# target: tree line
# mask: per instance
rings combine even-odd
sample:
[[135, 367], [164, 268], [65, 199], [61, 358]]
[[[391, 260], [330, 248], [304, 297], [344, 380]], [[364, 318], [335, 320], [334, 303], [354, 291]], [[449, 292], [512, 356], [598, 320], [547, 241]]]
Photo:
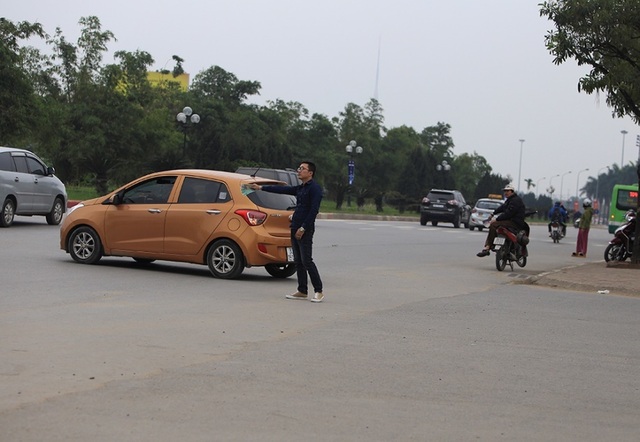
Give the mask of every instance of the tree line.
[[[70, 42], [58, 27], [52, 35], [47, 34], [39, 23], [13, 22], [0, 17], [0, 145], [11, 145], [32, 150], [56, 166], [57, 173], [65, 183], [93, 186], [99, 195], [148, 172], [178, 168], [200, 168], [233, 171], [240, 166], [283, 168], [294, 167], [302, 160], [315, 161], [319, 168], [318, 180], [339, 210], [348, 192], [360, 206], [371, 200], [381, 212], [385, 203], [402, 209], [415, 207], [430, 188], [457, 188], [471, 201], [499, 191], [512, 178], [494, 174], [485, 158], [475, 152], [455, 155], [450, 124], [438, 122], [419, 131], [406, 125], [386, 128], [382, 104], [373, 98], [363, 105], [350, 103], [335, 117], [311, 112], [301, 103], [277, 99], [264, 105], [249, 104], [249, 98], [260, 94], [259, 81], [242, 80], [216, 64], [196, 74], [187, 91], [171, 81], [158, 88], [148, 81], [147, 74], [154, 61], [152, 55], [142, 50], [114, 52], [114, 63], [106, 64], [102, 61], [115, 34], [102, 28], [99, 18], [92, 16], [80, 18], [81, 32], [77, 42]], [[352, 139], [365, 149], [362, 154], [354, 154], [355, 180], [349, 185], [345, 147]], [[176, 115], [187, 104], [201, 117], [199, 124], [185, 126], [176, 121]], [[164, 72], [176, 76], [183, 74], [183, 59], [175, 55], [173, 69]], [[598, 193], [609, 193], [617, 177], [599, 181]], [[47, 51], [26, 44], [31, 39], [42, 39]], [[596, 192], [590, 180], [582, 190], [593, 199]], [[534, 207], [548, 203], [532, 194]], [[623, 172], [611, 168], [610, 173]]]

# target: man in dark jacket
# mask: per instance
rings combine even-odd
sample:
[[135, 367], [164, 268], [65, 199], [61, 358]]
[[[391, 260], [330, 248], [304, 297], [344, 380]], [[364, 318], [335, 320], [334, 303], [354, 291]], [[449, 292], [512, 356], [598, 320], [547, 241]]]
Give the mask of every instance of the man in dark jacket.
[[303, 184], [296, 186], [261, 186], [254, 183], [250, 186], [254, 190], [262, 190], [268, 192], [295, 195], [297, 200], [296, 209], [291, 217], [291, 240], [297, 272], [298, 288], [295, 293], [286, 295], [286, 299], [308, 299], [308, 275], [314, 288], [314, 293], [310, 300], [317, 303], [324, 301], [323, 284], [316, 266], [312, 257], [313, 236], [315, 231], [315, 220], [319, 210], [323, 194], [321, 186], [313, 180], [316, 170], [315, 164], [309, 161], [303, 161], [297, 169], [299, 179]]
[[[494, 240], [496, 236], [496, 229], [501, 226], [513, 227], [519, 229], [526, 229], [527, 225], [525, 221], [525, 206], [523, 201], [515, 192], [513, 185], [509, 184], [503, 190], [506, 200], [502, 205], [495, 209], [489, 226], [489, 230], [484, 247], [476, 256], [481, 257], [488, 256]], [[493, 218], [494, 215], [498, 215], [497, 217]]]

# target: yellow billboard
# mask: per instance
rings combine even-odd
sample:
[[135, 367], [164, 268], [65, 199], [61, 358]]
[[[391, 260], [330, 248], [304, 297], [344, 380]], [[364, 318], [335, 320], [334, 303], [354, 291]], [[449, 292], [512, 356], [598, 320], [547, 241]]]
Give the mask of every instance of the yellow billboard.
[[187, 91], [189, 86], [189, 73], [183, 73], [175, 77], [171, 73], [153, 72], [147, 72], [147, 78], [149, 82], [152, 86], [164, 87], [170, 82], [179, 84], [180, 90]]

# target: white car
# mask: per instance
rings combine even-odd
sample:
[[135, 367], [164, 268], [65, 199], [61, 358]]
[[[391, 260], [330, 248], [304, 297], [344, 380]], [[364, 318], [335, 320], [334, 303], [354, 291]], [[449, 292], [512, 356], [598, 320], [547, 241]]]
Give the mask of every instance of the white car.
[[46, 165], [38, 156], [27, 150], [8, 147], [0, 147], [0, 199], [2, 203], [0, 215], [0, 227], [8, 227], [12, 225], [15, 215], [28, 216], [38, 215], [45, 216], [48, 224], [53, 225], [59, 225], [66, 210], [67, 196], [65, 185], [54, 175], [55, 171], [52, 167]]
[[481, 198], [476, 203], [476, 204], [472, 210], [469, 220], [469, 229], [472, 230], [477, 227], [480, 232], [486, 225], [485, 223], [493, 213], [495, 209], [499, 207], [504, 201], [503, 199], [485, 198]]

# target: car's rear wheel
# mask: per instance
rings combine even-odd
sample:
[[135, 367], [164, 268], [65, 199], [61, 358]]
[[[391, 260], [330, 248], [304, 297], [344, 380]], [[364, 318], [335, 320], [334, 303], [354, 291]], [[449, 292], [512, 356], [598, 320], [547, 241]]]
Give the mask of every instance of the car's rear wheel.
[[431, 221], [432, 226], [436, 226], [438, 225], [438, 221]]
[[50, 213], [46, 215], [46, 220], [49, 225], [59, 225], [63, 217], [64, 211], [64, 203], [61, 198], [57, 197], [54, 202], [52, 209]]
[[426, 215], [422, 214], [421, 215], [420, 219], [420, 223], [423, 227], [424, 226], [426, 225], [428, 220]]
[[71, 256], [76, 262], [87, 264], [93, 264], [99, 261], [102, 256], [102, 246], [100, 238], [96, 231], [89, 227], [84, 226], [74, 230], [69, 238], [68, 249]]
[[461, 224], [461, 217], [458, 213], [454, 219], [453, 224], [454, 228], [459, 228]]
[[225, 279], [233, 279], [238, 277], [244, 270], [244, 258], [241, 249], [232, 241], [226, 239], [222, 239], [215, 242], [210, 248], [207, 255], [207, 264], [214, 277]]
[[6, 198], [2, 206], [2, 212], [0, 215], [0, 227], [9, 227], [13, 224], [15, 213], [15, 204], [13, 200], [9, 198]]
[[478, 231], [482, 232], [483, 228], [484, 227], [477, 226], [478, 230]]
[[296, 273], [296, 264], [268, 264], [264, 266], [266, 270], [271, 276], [278, 278], [286, 278]]
[[469, 226], [469, 228], [468, 226], [469, 230], [473, 231], [475, 227], [476, 226]]

